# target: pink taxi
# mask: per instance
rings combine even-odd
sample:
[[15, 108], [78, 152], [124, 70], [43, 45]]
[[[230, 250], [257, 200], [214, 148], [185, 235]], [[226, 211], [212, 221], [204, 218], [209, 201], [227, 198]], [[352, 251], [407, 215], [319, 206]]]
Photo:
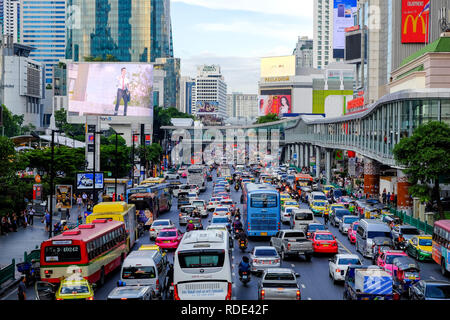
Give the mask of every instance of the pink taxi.
[[378, 257], [377, 261], [377, 265], [382, 268], [387, 272], [392, 275], [395, 270], [397, 269], [393, 264], [393, 260], [398, 257], [405, 257], [409, 256], [404, 252], [399, 250], [389, 250], [384, 252]]
[[360, 222], [354, 222], [348, 230], [348, 231], [347, 235], [349, 240], [351, 244], [355, 244], [356, 242], [356, 233], [359, 223]]
[[155, 242], [160, 248], [167, 249], [177, 249], [181, 240], [183, 236], [182, 232], [175, 228], [167, 228], [161, 230], [158, 235]]

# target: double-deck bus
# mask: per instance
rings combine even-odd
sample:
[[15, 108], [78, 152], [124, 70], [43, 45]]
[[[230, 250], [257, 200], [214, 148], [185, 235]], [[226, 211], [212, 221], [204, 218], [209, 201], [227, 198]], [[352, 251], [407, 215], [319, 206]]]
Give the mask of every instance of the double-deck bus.
[[40, 272], [41, 280], [52, 283], [59, 283], [62, 278], [71, 276], [76, 272], [92, 283], [97, 282], [101, 285], [104, 284], [105, 276], [120, 267], [127, 254], [127, 235], [124, 222], [104, 219], [95, 219], [89, 224], [80, 225], [74, 229], [66, 231], [59, 235], [42, 242], [40, 252]]
[[136, 212], [136, 208], [134, 204], [128, 204], [125, 202], [103, 202], [94, 206], [92, 214], [86, 217], [86, 223], [92, 223], [93, 220], [98, 219], [109, 219], [117, 221], [124, 222], [127, 234], [127, 243], [128, 253], [132, 249], [137, 239], [139, 238]]
[[432, 259], [441, 266], [441, 272], [444, 276], [448, 276], [450, 271], [450, 220], [441, 220], [434, 223], [434, 230], [432, 238]]
[[266, 184], [260, 184], [248, 183], [244, 185], [243, 192], [243, 224], [248, 236], [275, 236], [281, 227], [280, 213], [281, 209], [279, 192], [273, 187]]

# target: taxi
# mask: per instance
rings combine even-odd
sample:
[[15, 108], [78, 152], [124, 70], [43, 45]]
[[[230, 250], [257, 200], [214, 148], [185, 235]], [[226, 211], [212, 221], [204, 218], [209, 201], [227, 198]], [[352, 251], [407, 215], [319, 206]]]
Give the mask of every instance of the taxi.
[[323, 192], [325, 195], [329, 195], [328, 194], [331, 190], [332, 189], [335, 187], [331, 185], [326, 185], [324, 186], [323, 187]]
[[94, 300], [94, 293], [93, 288], [89, 281], [83, 278], [74, 280], [70, 279], [66, 279], [62, 280], [60, 286], [55, 295], [55, 300]]
[[300, 208], [300, 206], [298, 202], [294, 200], [290, 199], [292, 200], [285, 201], [284, 205], [283, 203], [282, 206], [282, 211], [286, 211], [284, 210], [288, 207]]
[[158, 247], [165, 249], [177, 249], [182, 239], [183, 235], [177, 228], [168, 228], [166, 229], [162, 229], [159, 233], [157, 237], [155, 242]]
[[290, 196], [289, 194], [285, 193], [280, 193], [280, 200], [281, 204], [284, 204], [284, 202], [289, 201], [293, 201], [293, 200]]
[[327, 202], [324, 201], [324, 200], [321, 200], [317, 201], [313, 201], [311, 207], [311, 211], [316, 215], [322, 215], [327, 209]]
[[424, 235], [422, 236], [415, 236], [410, 239], [407, 243], [406, 252], [417, 260], [421, 261], [426, 260], [432, 260], [432, 235]]
[[313, 247], [314, 253], [333, 253], [337, 254], [338, 252], [338, 244], [335, 238], [331, 232], [325, 231], [319, 231], [312, 233], [311, 238], [310, 240], [313, 242]]
[[407, 255], [406, 253], [400, 250], [389, 250], [384, 252], [377, 258], [376, 265], [382, 268], [387, 272], [392, 275], [396, 269], [397, 269], [393, 263], [393, 260], [398, 257], [408, 256]]
[[154, 244], [142, 244], [138, 250], [139, 251], [156, 251], [160, 252], [164, 257], [166, 255], [166, 251], [162, 250], [161, 249], [158, 245]]
[[336, 208], [346, 209], [345, 204], [341, 203], [336, 203], [329, 205], [326, 210], [327, 210], [328, 214], [329, 214]]

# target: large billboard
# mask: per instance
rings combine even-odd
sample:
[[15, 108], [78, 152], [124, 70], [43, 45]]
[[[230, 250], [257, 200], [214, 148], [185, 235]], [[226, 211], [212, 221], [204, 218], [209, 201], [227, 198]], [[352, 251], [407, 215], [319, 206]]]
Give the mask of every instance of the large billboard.
[[[93, 173], [88, 173], [84, 172], [86, 173], [77, 173], [76, 188], [79, 190], [89, 190], [93, 189]], [[103, 173], [99, 172], [96, 172], [95, 175], [95, 188], [98, 189], [103, 189], [104, 185], [104, 177]]]
[[56, 208], [59, 209], [63, 209], [72, 208], [72, 185], [56, 185]]
[[284, 114], [288, 114], [292, 113], [291, 95], [260, 95], [259, 98], [259, 109], [258, 116], [264, 116], [270, 114], [275, 114], [280, 117]]
[[333, 32], [333, 58], [344, 58], [345, 46], [345, 36], [346, 32], [345, 29], [354, 26], [354, 20], [353, 15], [357, 9], [357, 0], [334, 0], [334, 9], [333, 13], [334, 17]]
[[429, 25], [430, 11], [431, 1], [418, 1], [402, 0], [402, 43], [429, 43]]
[[219, 103], [216, 101], [197, 101], [196, 104], [196, 113], [199, 114], [207, 114], [218, 113], [219, 109]]
[[121, 63], [68, 63], [68, 72], [69, 102], [68, 110], [71, 115], [83, 116], [88, 114], [92, 115], [111, 116], [153, 117], [153, 67], [151, 64]]
[[261, 58], [261, 78], [284, 77], [295, 76], [296, 72], [296, 58], [293, 54], [293, 56], [287, 56], [273, 57]]

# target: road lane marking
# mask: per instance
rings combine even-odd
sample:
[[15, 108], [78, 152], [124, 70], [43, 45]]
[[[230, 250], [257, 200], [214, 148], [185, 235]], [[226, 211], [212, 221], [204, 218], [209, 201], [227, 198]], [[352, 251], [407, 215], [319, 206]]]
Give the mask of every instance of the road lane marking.
[[304, 289], [307, 287], [303, 284], [301, 284], [301, 287]]
[[342, 245], [342, 249], [343, 247], [347, 253], [352, 254], [352, 252], [340, 241], [337, 237], [336, 240], [341, 247]]
[[307, 299], [308, 300], [312, 300], [309, 296]]

